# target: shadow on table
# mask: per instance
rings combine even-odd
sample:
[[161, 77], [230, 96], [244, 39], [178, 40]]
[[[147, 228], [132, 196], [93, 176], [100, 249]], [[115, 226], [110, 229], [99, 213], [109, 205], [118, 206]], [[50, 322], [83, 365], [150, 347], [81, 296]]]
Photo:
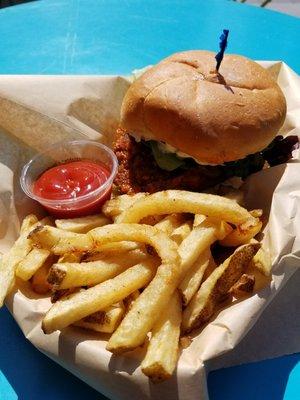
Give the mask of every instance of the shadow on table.
[[84, 399], [95, 400], [105, 400], [107, 399], [46, 357], [32, 346], [24, 337], [21, 331], [5, 307], [0, 312], [0, 369], [18, 396], [19, 400], [51, 400], [55, 399], [64, 400], [80, 400]]
[[17, 5], [24, 3], [32, 2], [33, 1], [37, 1], [35, 0], [1, 0], [0, 3], [0, 9], [6, 7]]
[[[252, 399], [259, 400], [283, 400], [290, 373], [298, 362], [300, 362], [300, 354], [293, 354], [295, 355], [285, 356], [280, 358], [253, 363], [240, 366], [217, 370], [209, 373], [208, 380], [208, 387], [210, 400], [241, 400], [239, 399], [248, 400]], [[238, 392], [237, 385], [240, 389]], [[256, 379], [260, 376], [259, 380]]]

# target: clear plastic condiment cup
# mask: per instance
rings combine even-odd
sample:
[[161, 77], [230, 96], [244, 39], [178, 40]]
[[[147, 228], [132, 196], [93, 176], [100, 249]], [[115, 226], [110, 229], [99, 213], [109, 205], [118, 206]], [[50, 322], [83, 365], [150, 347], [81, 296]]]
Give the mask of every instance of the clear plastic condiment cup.
[[[111, 149], [104, 145], [95, 141], [83, 140], [74, 140], [56, 143], [43, 152], [36, 155], [23, 167], [20, 179], [21, 186], [26, 195], [35, 200], [45, 207], [49, 213], [57, 217], [64, 218], [69, 218], [97, 213], [101, 211], [101, 206], [110, 196], [113, 181], [117, 172], [118, 164], [117, 158]], [[66, 163], [81, 160], [89, 160], [103, 165], [110, 173], [108, 179], [100, 186], [94, 190], [84, 195], [69, 199], [49, 199], [39, 196], [34, 192], [33, 187], [36, 180], [46, 171], [55, 166]]]

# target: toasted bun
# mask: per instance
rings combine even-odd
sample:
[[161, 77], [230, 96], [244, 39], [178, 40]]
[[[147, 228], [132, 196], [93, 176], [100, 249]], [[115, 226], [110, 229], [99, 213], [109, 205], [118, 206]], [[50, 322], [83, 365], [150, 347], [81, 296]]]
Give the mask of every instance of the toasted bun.
[[221, 164], [225, 162], [241, 159], [266, 147], [277, 134], [284, 121], [286, 113], [286, 102], [283, 93], [268, 71], [255, 62], [239, 55], [225, 55], [218, 74], [214, 72], [215, 66], [215, 53], [204, 51], [185, 51], [168, 57], [146, 72], [132, 84], [125, 96], [121, 112], [121, 127], [138, 137], [164, 142], [203, 163]]

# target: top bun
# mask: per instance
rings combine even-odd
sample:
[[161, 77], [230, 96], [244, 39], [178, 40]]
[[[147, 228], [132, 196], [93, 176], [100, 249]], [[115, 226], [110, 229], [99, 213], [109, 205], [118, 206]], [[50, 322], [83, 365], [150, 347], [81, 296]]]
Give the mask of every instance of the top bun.
[[177, 53], [165, 59], [147, 71], [131, 85], [125, 96], [121, 111], [121, 127], [136, 137], [164, 142], [202, 163], [217, 164], [240, 159], [265, 148], [277, 134], [284, 121], [286, 113], [286, 102], [283, 93], [268, 71], [252, 60], [236, 55], [225, 55], [218, 73], [215, 72], [215, 52], [195, 50]]

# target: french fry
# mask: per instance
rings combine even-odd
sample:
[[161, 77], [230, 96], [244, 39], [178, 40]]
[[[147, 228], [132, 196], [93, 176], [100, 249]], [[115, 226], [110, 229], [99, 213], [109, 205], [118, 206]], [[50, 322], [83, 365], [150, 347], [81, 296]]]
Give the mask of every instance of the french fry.
[[231, 233], [233, 229], [229, 224], [224, 221], [220, 221], [217, 219], [209, 217], [207, 217], [201, 214], [196, 214], [194, 217], [193, 227], [202, 226], [211, 226], [215, 227], [216, 231], [216, 236], [218, 240], [222, 240], [223, 239]]
[[68, 263], [66, 262], [73, 263], [80, 262], [81, 258], [80, 254], [78, 253], [67, 253], [58, 258], [58, 263]]
[[211, 255], [208, 266], [207, 267], [205, 270], [203, 277], [202, 282], [206, 280], [211, 274], [215, 269], [217, 266], [217, 265], [212, 255]]
[[88, 286], [92, 286], [114, 277], [122, 272], [126, 269], [149, 257], [146, 254], [140, 251], [134, 251], [125, 255], [105, 257], [102, 257], [102, 260], [79, 263], [66, 262], [53, 264], [50, 270], [48, 278], [48, 282], [57, 289], [67, 289], [75, 287]]
[[256, 219], [256, 223], [253, 225], [246, 228], [243, 228], [243, 226], [238, 226], [230, 233], [223, 239], [220, 242], [221, 245], [225, 247], [235, 247], [244, 244], [249, 243], [251, 239], [257, 235], [260, 231], [262, 227], [262, 222], [258, 219]]
[[155, 248], [162, 259], [167, 258], [172, 254], [174, 262], [177, 257], [176, 245], [166, 234], [151, 226], [135, 224], [112, 224], [96, 228], [85, 234], [81, 234], [64, 231], [57, 228], [49, 227], [40, 227], [34, 230], [30, 235], [31, 240], [37, 245], [50, 250], [55, 254], [60, 255], [73, 252], [96, 251], [113, 242], [128, 241], [132, 241], [150, 244]]
[[252, 293], [255, 285], [255, 275], [243, 274], [238, 281], [234, 284], [230, 290], [230, 292], [234, 297], [238, 299], [247, 296], [251, 293]]
[[136, 193], [138, 194], [130, 195], [121, 195], [115, 198], [109, 200], [103, 205], [102, 210], [105, 216], [114, 220], [123, 212], [127, 209], [131, 207], [136, 201], [146, 196], [146, 193]]
[[[47, 295], [51, 292], [54, 303], [42, 321], [42, 330], [48, 334], [72, 325], [99, 332], [112, 334], [106, 348], [116, 354], [132, 350], [144, 343], [147, 337], [151, 333], [146, 355], [141, 367], [144, 374], [156, 383], [170, 377], [175, 369], [178, 357], [181, 327], [183, 333], [188, 332], [208, 321], [226, 297], [243, 295], [259, 288], [258, 278], [267, 279], [260, 272], [269, 275], [271, 267], [270, 258], [253, 238], [261, 229], [261, 210], [249, 211], [237, 204], [236, 200], [213, 195], [174, 190], [151, 194], [123, 195], [106, 202], [103, 208], [104, 214], [64, 220], [58, 219], [54, 228], [52, 219], [47, 218], [40, 221], [32, 214], [25, 218], [21, 227], [21, 235], [10, 251], [0, 262], [0, 303], [14, 283], [14, 275], [30, 281], [33, 289], [37, 293]], [[225, 246], [237, 246], [241, 243], [247, 243], [240, 247], [217, 268], [209, 249], [216, 240]], [[186, 308], [182, 313], [182, 300]]]
[[20, 262], [17, 266], [15, 271], [16, 275], [25, 281], [29, 280], [42, 266], [50, 254], [50, 251], [49, 251], [45, 249], [33, 248]]
[[[78, 288], [63, 289], [61, 290], [56, 288], [55, 285], [51, 285], [48, 281], [48, 276], [50, 272], [50, 268], [48, 271], [47, 278], [46, 276], [47, 283], [51, 288], [51, 302], [54, 303], [63, 297], [69, 295], [78, 291]], [[58, 263], [79, 263], [81, 260], [81, 255], [78, 253], [67, 253], [62, 256], [60, 256], [57, 262]], [[50, 267], [54, 264], [52, 262], [52, 264]]]
[[42, 323], [42, 328], [45, 333], [52, 333], [53, 331], [60, 330], [94, 313], [105, 309], [113, 304], [122, 300], [135, 291], [147, 285], [154, 275], [157, 264], [157, 260], [153, 259], [149, 259], [128, 269], [114, 278], [87, 289], [74, 294], [55, 303], [47, 313]]
[[105, 216], [101, 214], [97, 214], [99, 215], [94, 215], [77, 218], [69, 219], [59, 219], [55, 220], [56, 227], [60, 229], [76, 233], [86, 233], [92, 229], [109, 224], [112, 222]]
[[183, 313], [183, 317], [182, 326], [183, 332], [188, 332], [204, 324], [213, 314], [217, 305], [221, 301], [231, 288], [245, 271], [251, 260], [259, 249], [261, 245], [258, 243], [251, 243], [240, 247], [222, 264], [213, 271], [212, 273], [201, 286], [199, 290], [192, 299]]
[[130, 251], [138, 249], [142, 247], [140, 243], [135, 242], [131, 241], [122, 241], [118, 242], [114, 242], [106, 243], [102, 245], [97, 248], [97, 251], [101, 253], [118, 253]]
[[198, 290], [202, 281], [205, 272], [210, 262], [211, 254], [209, 249], [207, 249], [201, 253], [190, 269], [187, 272], [180, 284], [178, 289], [181, 294], [183, 303], [185, 306], [189, 303], [191, 299]]
[[54, 227], [48, 226], [37, 226], [29, 235], [29, 237], [36, 246], [46, 249], [58, 255], [64, 255], [65, 253], [82, 252], [90, 250], [93, 246], [93, 242], [91, 238], [88, 234], [82, 234], [65, 231]]
[[192, 221], [186, 221], [176, 228], [173, 231], [170, 236], [172, 240], [174, 240], [179, 246], [183, 240], [191, 233], [192, 223]]
[[208, 225], [204, 222], [203, 224], [198, 226], [194, 228], [191, 232], [182, 242], [178, 249], [179, 254], [181, 259], [181, 263], [180, 267], [181, 271], [181, 278], [182, 280], [188, 271], [196, 261], [200, 255], [216, 241], [216, 231], [217, 233], [216, 227]]
[[136, 291], [132, 293], [127, 297], [123, 300], [123, 301], [125, 308], [126, 312], [127, 312], [131, 309], [134, 302], [139, 296], [140, 294], [139, 290], [136, 290]]
[[196, 227], [204, 223], [207, 219], [207, 217], [205, 215], [201, 214], [195, 214], [194, 216], [193, 227]]
[[168, 190], [166, 191], [158, 192], [144, 197], [137, 201], [128, 209], [123, 212], [117, 219], [117, 223], [136, 223], [147, 216], [152, 215], [160, 215], [172, 213], [185, 213], [202, 214], [237, 225], [239, 225], [247, 221], [252, 222], [255, 220], [247, 210], [238, 205], [235, 201], [214, 195], [175, 190]]
[[210, 220], [208, 217], [208, 222], [209, 222], [215, 226], [217, 230], [216, 233], [217, 238], [218, 240], [222, 240], [226, 237], [233, 231], [233, 227], [231, 225], [224, 221], [216, 221]]
[[35, 223], [32, 226], [26, 219], [21, 228], [23, 233], [20, 236], [16, 241], [8, 253], [4, 254], [0, 262], [0, 307], [2, 307], [4, 300], [6, 296], [12, 288], [14, 284], [15, 278], [15, 271], [18, 264], [25, 258], [32, 248], [31, 240], [27, 236], [30, 231], [36, 229], [36, 227], [48, 221], [48, 219], [44, 219]]
[[254, 209], [250, 211], [250, 213], [253, 217], [258, 218], [262, 217], [263, 213], [263, 210], [261, 209]]
[[263, 247], [259, 249], [259, 250], [255, 255], [251, 261], [250, 265], [257, 269], [264, 275], [268, 277], [271, 273], [272, 265], [270, 253], [264, 248]]
[[50, 263], [46, 262], [45, 264], [36, 271], [32, 278], [31, 283], [32, 290], [38, 294], [42, 294], [43, 295], [49, 293], [51, 289], [51, 285], [47, 282], [47, 278], [50, 266]]
[[122, 256], [128, 252], [139, 250], [142, 251], [146, 251], [144, 245], [140, 243], [127, 241], [122, 241], [120, 242], [111, 242], [97, 248], [97, 249], [90, 252], [85, 252], [81, 258], [83, 262], [95, 261], [102, 260], [105, 256], [116, 255], [121, 254]]
[[170, 301], [168, 306], [153, 328], [150, 342], [148, 346], [146, 355], [141, 365], [142, 372], [154, 382], [159, 382], [170, 378], [174, 371], [178, 360], [179, 346], [180, 328], [182, 317], [182, 308], [179, 295], [177, 291], [175, 291]]
[[98, 332], [107, 333], [112, 333], [116, 329], [120, 322], [125, 312], [125, 308], [122, 301], [109, 307], [102, 311], [99, 311], [89, 316], [88, 316], [81, 320], [74, 323], [73, 325], [77, 326], [94, 331]]
[[180, 227], [184, 220], [183, 216], [180, 214], [170, 214], [165, 217], [155, 225], [156, 228], [170, 236], [176, 228]]
[[142, 224], [144, 224], [153, 226], [155, 225], [163, 219], [165, 217], [162, 215], [154, 215], [146, 217], [139, 222]]
[[33, 214], [28, 214], [30, 215], [26, 216], [22, 222], [20, 230], [20, 235], [25, 234], [26, 234], [26, 232], [30, 231], [30, 228], [34, 225], [38, 223], [38, 218]]
[[55, 303], [60, 300], [64, 298], [66, 298], [75, 293], [79, 292], [81, 289], [77, 287], [76, 288], [64, 289], [56, 289], [47, 282], [48, 284], [51, 288], [51, 303]]
[[216, 228], [202, 225], [195, 228], [184, 240], [178, 248], [178, 252], [180, 256], [180, 264], [176, 263], [163, 264], [158, 269], [154, 278], [141, 294], [110, 339], [107, 346], [108, 350], [114, 353], [121, 353], [132, 349], [142, 344], [145, 339], [147, 334], [151, 329], [159, 316], [167, 305], [174, 291], [185, 274], [195, 261], [201, 252], [205, 250], [212, 242], [216, 240], [215, 234]]
[[[156, 315], [157, 308], [162, 309], [169, 299], [176, 286], [178, 279], [179, 271], [177, 267], [178, 257], [176, 244], [164, 233], [153, 227], [144, 225], [132, 224], [117, 224], [101, 228], [97, 228], [89, 233], [91, 235], [96, 246], [106, 243], [107, 241], [132, 240], [143, 242], [153, 246], [162, 260], [162, 264], [158, 269], [155, 277], [148, 286], [134, 303], [132, 308], [123, 320], [115, 333], [119, 331], [119, 339], [115, 340], [116, 344], [109, 347], [115, 351], [122, 351], [123, 347], [122, 342], [124, 338], [124, 331], [126, 336], [129, 329], [131, 335], [128, 339], [130, 348], [134, 348], [143, 342], [147, 333], [152, 328], [153, 320], [159, 315]], [[111, 340], [115, 339], [113, 334]], [[134, 325], [134, 332], [131, 330]], [[149, 297], [152, 301], [149, 303]], [[141, 319], [141, 312], [143, 316]]]
[[178, 260], [177, 246], [165, 233], [160, 231], [155, 227], [146, 225], [132, 224], [116, 224], [112, 225], [109, 225], [94, 229], [88, 233], [94, 244], [94, 248], [100, 248], [104, 245], [111, 242], [117, 242], [126, 240], [131, 241], [135, 241], [141, 243], [145, 243], [155, 248], [162, 261], [163, 264], [175, 264]]
[[125, 316], [121, 323], [109, 340], [106, 349], [116, 354], [131, 350], [144, 343], [147, 334], [152, 328], [161, 313], [167, 306], [174, 291], [178, 283], [180, 272], [176, 264], [162, 264], [158, 269], [154, 278], [135, 301], [130, 310]]
[[[47, 216], [45, 217], [40, 220], [39, 219], [38, 225], [47, 226], [53, 226], [53, 219], [51, 217]], [[33, 229], [30, 229], [30, 233], [32, 230]]]

